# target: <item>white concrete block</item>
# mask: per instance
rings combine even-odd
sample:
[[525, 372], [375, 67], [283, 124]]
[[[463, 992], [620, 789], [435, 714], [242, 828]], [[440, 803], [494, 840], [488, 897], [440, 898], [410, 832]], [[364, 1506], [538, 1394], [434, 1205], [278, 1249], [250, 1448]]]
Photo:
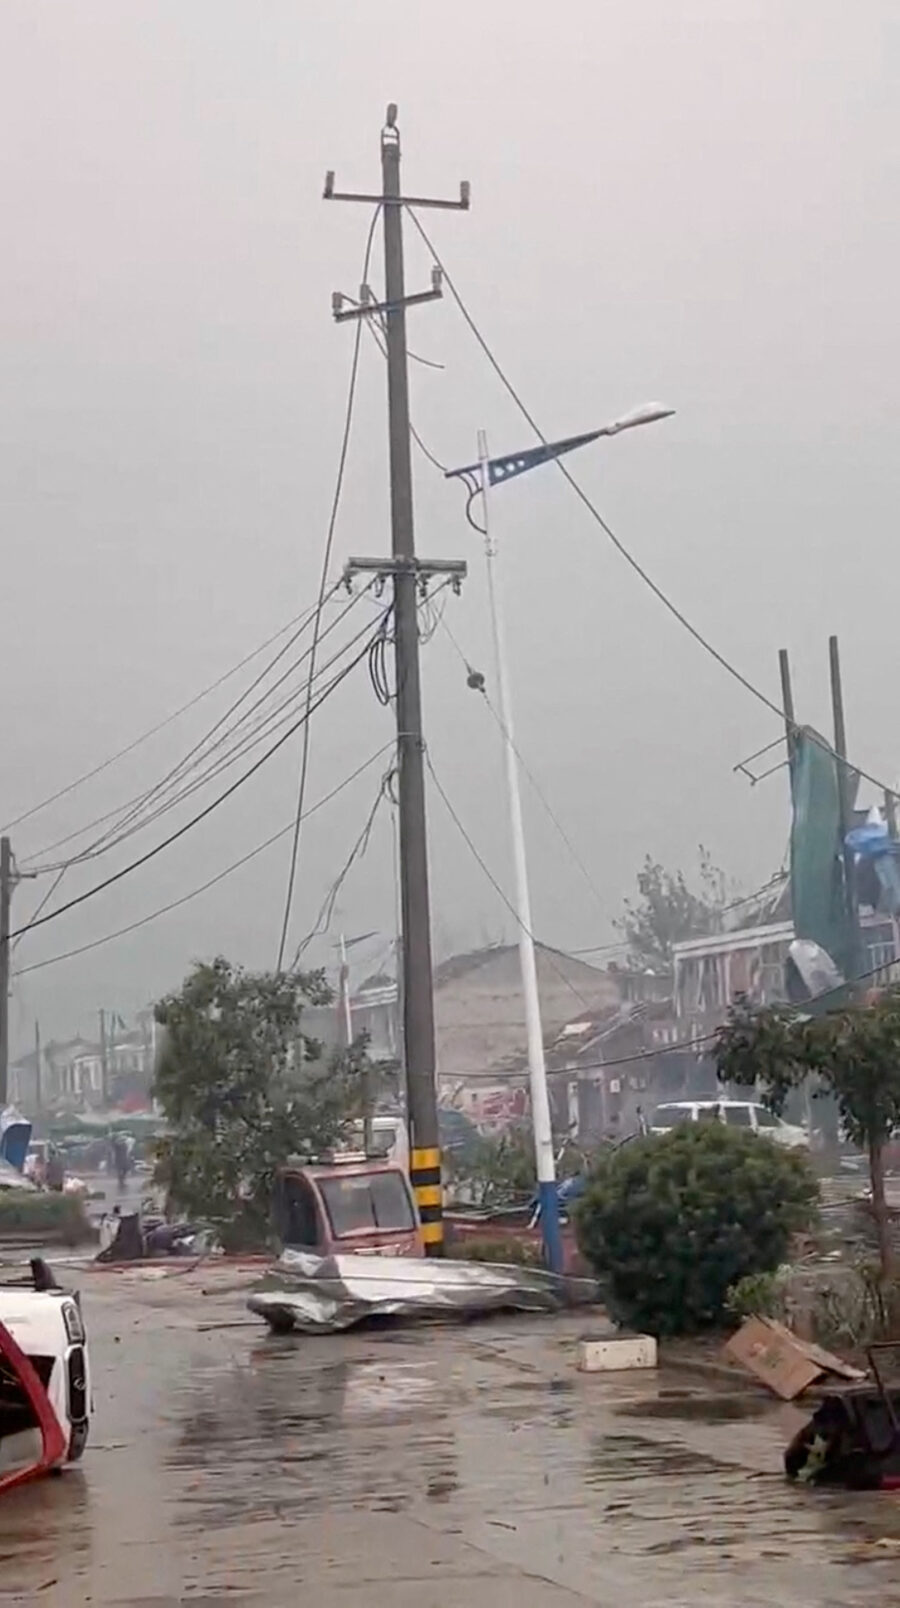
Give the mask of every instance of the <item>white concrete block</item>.
[[578, 1369], [587, 1372], [606, 1372], [657, 1368], [657, 1343], [655, 1337], [641, 1334], [630, 1335], [626, 1334], [592, 1338], [588, 1336], [579, 1341]]

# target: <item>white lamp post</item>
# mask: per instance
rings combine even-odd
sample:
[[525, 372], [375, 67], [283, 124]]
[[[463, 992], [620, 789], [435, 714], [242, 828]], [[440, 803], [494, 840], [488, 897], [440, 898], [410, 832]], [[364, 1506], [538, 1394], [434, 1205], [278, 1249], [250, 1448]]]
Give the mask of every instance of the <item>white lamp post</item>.
[[[473, 526], [484, 535], [490, 609], [501, 726], [503, 737], [515, 881], [515, 911], [526, 1022], [530, 1091], [540, 1217], [546, 1262], [553, 1271], [561, 1272], [563, 1263], [550, 1110], [543, 1042], [517, 755], [515, 745], [504, 627], [497, 573], [497, 548], [491, 525], [491, 491], [496, 485], [598, 439], [667, 418], [675, 411], [654, 403], [636, 409], [597, 430], [491, 460], [484, 431], [478, 432], [478, 462], [447, 473], [447, 478], [461, 478], [469, 491], [468, 515]], [[484, 524], [479, 528], [471, 517], [471, 502], [481, 494]]]

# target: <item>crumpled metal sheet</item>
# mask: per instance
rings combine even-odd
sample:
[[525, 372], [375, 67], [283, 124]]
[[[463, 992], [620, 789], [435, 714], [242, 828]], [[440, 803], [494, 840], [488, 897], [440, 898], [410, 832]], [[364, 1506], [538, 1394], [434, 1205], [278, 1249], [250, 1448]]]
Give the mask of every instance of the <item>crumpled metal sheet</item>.
[[281, 1333], [294, 1329], [310, 1333], [339, 1332], [374, 1317], [424, 1318], [474, 1315], [498, 1311], [550, 1312], [596, 1299], [596, 1288], [591, 1280], [564, 1278], [539, 1269], [473, 1262], [350, 1254], [325, 1257], [288, 1249], [247, 1299], [249, 1309]]

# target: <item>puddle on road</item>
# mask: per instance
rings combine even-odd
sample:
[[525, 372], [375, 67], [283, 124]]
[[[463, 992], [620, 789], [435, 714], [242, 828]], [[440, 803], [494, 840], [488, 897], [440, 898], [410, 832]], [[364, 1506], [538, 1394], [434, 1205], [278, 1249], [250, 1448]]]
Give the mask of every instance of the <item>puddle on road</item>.
[[[351, 1529], [366, 1573], [366, 1539], [395, 1534], [371, 1515], [412, 1514], [423, 1536], [460, 1537], [477, 1552], [582, 1590], [586, 1601], [615, 1600], [617, 1591], [595, 1592], [608, 1567], [626, 1571], [627, 1580], [647, 1583], [646, 1601], [682, 1603], [687, 1583], [719, 1608], [733, 1579], [751, 1588], [738, 1600], [855, 1607], [865, 1582], [893, 1582], [900, 1552], [900, 1504], [890, 1498], [798, 1490], [780, 1477], [780, 1430], [765, 1421], [767, 1398], [666, 1391], [622, 1402], [588, 1388], [574, 1373], [552, 1380], [504, 1366], [501, 1354], [480, 1360], [466, 1342], [413, 1343], [318, 1347], [292, 1341], [231, 1348], [231, 1360], [180, 1366], [155, 1358], [114, 1422], [103, 1428], [113, 1447], [86, 1459], [81, 1494], [68, 1478], [36, 1488], [0, 1511], [0, 1547], [12, 1576], [30, 1567], [37, 1582], [54, 1557], [66, 1557], [78, 1573], [116, 1551], [121, 1536], [105, 1532], [108, 1499], [134, 1528], [127, 1539], [165, 1546], [198, 1586], [240, 1576], [248, 1589], [271, 1581], [274, 1602], [300, 1556], [340, 1560], [339, 1536]], [[138, 1522], [122, 1489], [130, 1479], [146, 1512]], [[816, 1570], [829, 1583], [817, 1596], [810, 1583]], [[771, 1452], [771, 1473], [753, 1473], [752, 1462], [766, 1464]]]
[[[253, 1369], [239, 1369], [219, 1380], [213, 1399], [179, 1412], [180, 1426], [165, 1463], [171, 1471], [201, 1476], [191, 1483], [180, 1523], [218, 1525], [290, 1512], [308, 1514], [346, 1508], [398, 1512], [423, 1495], [444, 1502], [457, 1487], [452, 1436], [446, 1426], [442, 1386], [421, 1368], [402, 1361], [343, 1361], [312, 1370], [296, 1345], [292, 1354], [283, 1348], [264, 1357], [255, 1352]], [[415, 1429], [416, 1460], [410, 1461], [410, 1430]]]
[[617, 1416], [653, 1419], [669, 1419], [702, 1424], [710, 1424], [749, 1421], [772, 1413], [773, 1403], [766, 1398], [749, 1394], [731, 1395], [705, 1395], [698, 1393], [674, 1393], [670, 1395], [662, 1394], [655, 1398], [647, 1398], [618, 1405], [614, 1409]]

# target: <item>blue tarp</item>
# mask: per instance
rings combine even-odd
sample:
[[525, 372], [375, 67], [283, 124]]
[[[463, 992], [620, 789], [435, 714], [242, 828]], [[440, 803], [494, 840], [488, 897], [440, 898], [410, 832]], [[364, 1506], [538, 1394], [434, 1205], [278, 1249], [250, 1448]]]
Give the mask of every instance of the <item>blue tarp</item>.
[[0, 1160], [6, 1161], [19, 1172], [23, 1171], [28, 1148], [31, 1138], [32, 1124], [13, 1107], [8, 1106], [0, 1114]]

